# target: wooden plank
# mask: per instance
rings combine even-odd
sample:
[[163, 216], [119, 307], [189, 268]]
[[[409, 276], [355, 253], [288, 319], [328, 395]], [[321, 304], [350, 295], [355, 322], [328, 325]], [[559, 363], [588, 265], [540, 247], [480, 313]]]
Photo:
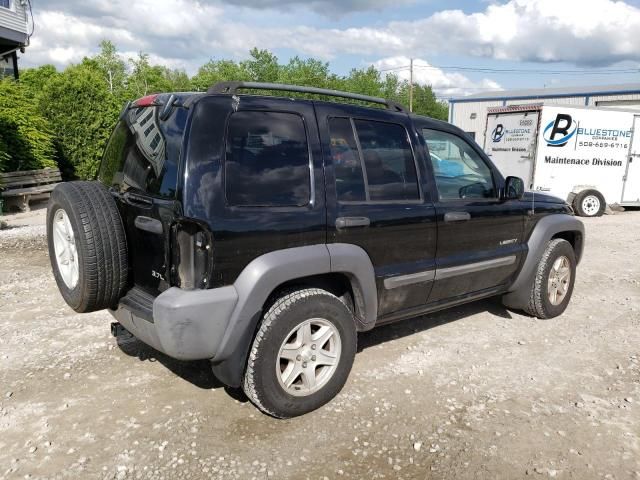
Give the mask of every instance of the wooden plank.
[[7, 190], [0, 192], [0, 196], [4, 197], [4, 198], [8, 197], [19, 196], [27, 194], [34, 194], [50, 192], [54, 189], [57, 184], [49, 184], [51, 185], [46, 185], [34, 187], [15, 189]]
[[59, 182], [62, 180], [60, 175], [40, 176], [33, 176], [15, 177], [8, 180], [0, 180], [2, 184], [0, 188], [5, 187], [10, 187], [16, 185], [31, 184], [46, 183]]
[[49, 173], [30, 174], [26, 174], [18, 176], [4, 177], [0, 177], [0, 181], [9, 182], [14, 181], [18, 181], [22, 179], [35, 178], [42, 178], [46, 179], [51, 178], [60, 178], [60, 172], [47, 172]]
[[59, 169], [55, 168], [46, 168], [42, 169], [27, 171], [19, 171], [0, 173], [0, 178], [9, 178], [15, 176], [29, 175], [45, 173], [53, 172], [60, 173]]

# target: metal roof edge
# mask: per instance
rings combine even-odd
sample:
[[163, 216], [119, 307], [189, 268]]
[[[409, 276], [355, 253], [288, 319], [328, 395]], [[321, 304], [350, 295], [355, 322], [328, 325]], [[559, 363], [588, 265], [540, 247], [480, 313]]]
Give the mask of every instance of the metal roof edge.
[[530, 100], [537, 99], [560, 98], [585, 97], [627, 94], [627, 95], [640, 94], [640, 90], [605, 90], [603, 91], [567, 93], [560, 94], [536, 95], [497, 96], [493, 97], [453, 98], [448, 99], [450, 103], [458, 103], [481, 102], [492, 101], [515, 100]]

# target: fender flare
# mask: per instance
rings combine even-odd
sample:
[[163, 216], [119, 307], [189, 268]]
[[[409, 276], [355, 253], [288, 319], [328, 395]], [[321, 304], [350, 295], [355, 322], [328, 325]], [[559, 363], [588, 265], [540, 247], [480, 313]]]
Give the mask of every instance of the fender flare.
[[527, 242], [528, 253], [518, 274], [508, 291], [502, 298], [503, 303], [508, 307], [521, 309], [529, 302], [530, 287], [535, 275], [538, 264], [548, 243], [555, 235], [565, 232], [579, 233], [580, 239], [576, 243], [575, 255], [577, 264], [581, 260], [584, 244], [584, 224], [574, 216], [566, 214], [552, 214], [541, 218], [535, 226]]
[[370, 258], [362, 248], [349, 244], [321, 244], [273, 251], [256, 258], [245, 267], [234, 283], [238, 299], [220, 343], [215, 357], [211, 359], [213, 370], [218, 379], [229, 386], [238, 387], [241, 383], [247, 357], [257, 325], [262, 315], [262, 309], [272, 292], [279, 286], [289, 281], [315, 275], [335, 272], [347, 275], [351, 283], [354, 294], [360, 329], [372, 328], [377, 318], [377, 294], [374, 271]]

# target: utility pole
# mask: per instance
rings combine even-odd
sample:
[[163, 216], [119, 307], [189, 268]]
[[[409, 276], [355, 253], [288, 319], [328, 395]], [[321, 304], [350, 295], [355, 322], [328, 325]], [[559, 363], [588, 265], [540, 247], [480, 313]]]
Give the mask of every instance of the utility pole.
[[411, 113], [413, 110], [413, 58], [411, 58], [410, 61], [410, 75], [409, 96], [409, 109]]

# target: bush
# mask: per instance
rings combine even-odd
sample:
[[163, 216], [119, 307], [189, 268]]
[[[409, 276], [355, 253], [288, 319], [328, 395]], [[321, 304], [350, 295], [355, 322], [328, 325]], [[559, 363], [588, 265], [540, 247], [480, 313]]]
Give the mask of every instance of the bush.
[[28, 170], [49, 167], [55, 167], [53, 138], [47, 121], [39, 112], [34, 102], [26, 93], [25, 89], [11, 79], [0, 80], [0, 171]]
[[95, 178], [104, 148], [118, 117], [122, 102], [110, 92], [102, 73], [89, 62], [67, 68], [62, 74], [54, 77], [47, 83], [40, 98], [40, 107], [54, 129], [57, 146], [61, 156], [73, 166], [76, 176], [85, 179]]

